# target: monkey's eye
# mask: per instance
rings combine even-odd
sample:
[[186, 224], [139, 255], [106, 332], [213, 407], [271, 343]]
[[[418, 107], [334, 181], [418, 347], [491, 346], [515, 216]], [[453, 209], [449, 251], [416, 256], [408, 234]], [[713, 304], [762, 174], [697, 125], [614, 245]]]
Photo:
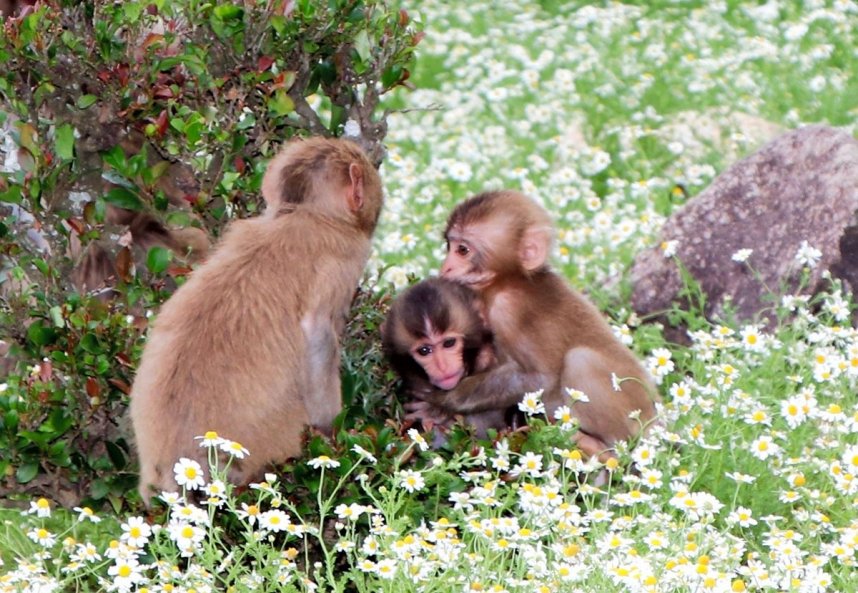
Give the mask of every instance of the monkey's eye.
[[416, 354], [422, 357], [429, 356], [432, 352], [432, 348], [428, 345], [424, 345], [419, 347], [415, 350]]
[[442, 343], [442, 346], [446, 349], [450, 349], [455, 347], [457, 343], [457, 338], [453, 337], [445, 339]]
[[464, 256], [468, 255], [470, 252], [470, 250], [468, 246], [464, 244], [460, 244], [456, 247], [456, 251], [457, 255]]

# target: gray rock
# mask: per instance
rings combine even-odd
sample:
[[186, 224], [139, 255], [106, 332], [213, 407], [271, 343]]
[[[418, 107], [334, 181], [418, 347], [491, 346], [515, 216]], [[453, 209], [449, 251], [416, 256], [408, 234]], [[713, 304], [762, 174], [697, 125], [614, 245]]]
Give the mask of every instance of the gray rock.
[[[809, 282], [802, 293], [818, 291], [826, 271], [846, 281], [845, 288], [855, 291], [858, 285], [858, 141], [842, 131], [822, 126], [810, 126], [786, 133], [720, 174], [709, 187], [672, 215], [665, 224], [661, 234], [662, 241], [677, 241], [676, 256], [706, 294], [705, 314], [709, 319], [724, 317], [726, 303], [739, 320], [771, 320], [772, 295], [798, 290], [801, 267], [795, 257], [804, 240], [823, 254], [811, 272]], [[660, 246], [639, 253], [632, 268], [632, 305], [639, 315], [658, 316], [678, 301], [682, 283], [678, 266], [673, 258], [666, 258]], [[731, 258], [740, 249], [753, 249], [747, 264], [738, 263]]]

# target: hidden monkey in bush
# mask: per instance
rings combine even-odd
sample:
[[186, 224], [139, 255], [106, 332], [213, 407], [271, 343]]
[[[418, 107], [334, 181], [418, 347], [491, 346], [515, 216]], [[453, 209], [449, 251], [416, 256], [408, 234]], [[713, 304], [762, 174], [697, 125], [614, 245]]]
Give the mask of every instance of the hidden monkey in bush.
[[[477, 372], [484, 372], [496, 363], [492, 334], [480, 312], [481, 305], [474, 292], [462, 284], [440, 278], [434, 278], [416, 284], [404, 291], [393, 303], [382, 327], [382, 341], [383, 349], [392, 366], [402, 379], [408, 393], [418, 398], [437, 389], [448, 390], [455, 388], [463, 378]], [[489, 428], [501, 429], [509, 426], [507, 410], [498, 408], [467, 415], [464, 422], [473, 426], [479, 436], [484, 436]], [[450, 414], [438, 409], [439, 415], [431, 416], [427, 408], [422, 416], [424, 424], [438, 423], [445, 427]]]
[[261, 217], [232, 223], [215, 252], [162, 307], [143, 353], [131, 395], [131, 415], [140, 461], [140, 491], [147, 504], [153, 490], [176, 490], [172, 467], [180, 456], [195, 459], [205, 466], [205, 454], [194, 437], [212, 430], [249, 448], [250, 457], [232, 462], [230, 479], [243, 484], [257, 477], [269, 463], [299, 455], [304, 427], [309, 425], [328, 432], [340, 408], [339, 340], [353, 295], [370, 252], [371, 240], [383, 202], [380, 177], [358, 145], [342, 140], [317, 138], [291, 141], [269, 164], [261, 188], [268, 207]]
[[[495, 345], [506, 361], [486, 372], [467, 377], [453, 390], [432, 392], [424, 401], [466, 415], [493, 409], [503, 409], [518, 403], [533, 377], [545, 376], [543, 400], [549, 417], [558, 406], [569, 404], [580, 425], [576, 443], [585, 454], [607, 456], [615, 442], [635, 436], [654, 419], [656, 393], [648, 376], [631, 351], [618, 340], [598, 310], [546, 265], [555, 229], [547, 212], [528, 197], [512, 190], [482, 193], [458, 205], [450, 215], [445, 233], [448, 253], [442, 267], [442, 277], [456, 280], [476, 290], [485, 304], [488, 323], [494, 333]], [[571, 400], [566, 388], [581, 391], [589, 398], [589, 402]], [[614, 376], [622, 382], [615, 388]]]

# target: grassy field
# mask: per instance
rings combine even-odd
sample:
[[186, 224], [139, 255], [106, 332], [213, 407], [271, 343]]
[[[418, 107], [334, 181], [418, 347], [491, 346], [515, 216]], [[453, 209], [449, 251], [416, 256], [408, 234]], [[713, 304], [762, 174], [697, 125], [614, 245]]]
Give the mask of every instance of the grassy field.
[[[443, 253], [442, 229], [451, 205], [484, 188], [519, 188], [544, 203], [559, 226], [555, 266], [599, 305], [661, 383], [664, 424], [629, 454], [639, 470], [618, 473], [608, 488], [579, 483], [583, 463], [564, 446], [510, 449], [505, 440], [477, 454], [420, 452], [419, 438], [403, 451], [389, 476], [360, 481], [371, 504], [348, 506], [336, 487], [320, 507], [335, 526], [305, 525], [296, 510], [263, 485], [254, 511], [228, 501], [200, 515], [181, 505], [174, 507], [172, 525], [150, 533], [131, 518], [91, 525], [86, 516], [33, 508], [22, 534], [17, 517], [0, 530], [6, 564], [0, 568], [0, 590], [297, 591], [715, 591], [856, 591], [858, 539], [858, 334], [848, 326], [849, 302], [838, 292], [821, 296], [815, 308], [802, 298], [774, 294], [792, 320], [769, 334], [756, 325], [696, 318], [690, 347], [667, 344], [657, 326], [642, 324], [630, 313], [625, 273], [636, 252], [659, 243], [658, 232], [669, 214], [731, 164], [783, 130], [818, 121], [855, 131], [858, 115], [858, 6], [854, 1], [605, 3], [594, 6], [562, 2], [429, 2], [414, 7], [427, 32], [412, 79], [417, 90], [391, 100], [408, 111], [390, 117], [389, 155], [383, 169], [388, 197], [372, 266], [397, 287], [436, 271]], [[428, 505], [434, 515], [417, 517], [404, 511], [414, 499], [425, 502], [450, 474], [460, 479], [454, 494]], [[248, 528], [242, 546], [222, 538], [212, 517], [224, 513]], [[374, 459], [357, 451], [366, 460], [350, 469], [340, 486], [364, 474]], [[320, 541], [318, 558], [300, 557], [301, 540]], [[411, 453], [428, 461], [415, 469], [404, 464]], [[316, 458], [321, 480], [330, 460]]]

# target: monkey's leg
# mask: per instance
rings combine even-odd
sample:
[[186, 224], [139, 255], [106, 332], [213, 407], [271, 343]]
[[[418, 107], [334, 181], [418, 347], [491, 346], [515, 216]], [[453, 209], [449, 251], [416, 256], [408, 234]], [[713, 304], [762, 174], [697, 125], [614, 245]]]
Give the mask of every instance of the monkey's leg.
[[342, 408], [341, 389], [339, 370], [339, 347], [337, 335], [332, 322], [323, 318], [310, 316], [301, 321], [301, 327], [306, 339], [308, 366], [308, 382], [305, 399], [305, 404], [309, 420], [311, 425], [325, 432], [330, 433], [334, 419]]
[[571, 349], [565, 356], [561, 382], [561, 387], [582, 391], [590, 401], [577, 401], [572, 403], [572, 413], [579, 421], [580, 429], [584, 434], [579, 445], [586, 452], [593, 454], [610, 449], [615, 441], [628, 439], [639, 431], [640, 425], [629, 416], [637, 407], [634, 402], [646, 397], [643, 387], [636, 383], [628, 382], [624, 383], [619, 391], [615, 390], [612, 380], [612, 374], [623, 376], [624, 367], [609, 358], [601, 352], [585, 347]]

